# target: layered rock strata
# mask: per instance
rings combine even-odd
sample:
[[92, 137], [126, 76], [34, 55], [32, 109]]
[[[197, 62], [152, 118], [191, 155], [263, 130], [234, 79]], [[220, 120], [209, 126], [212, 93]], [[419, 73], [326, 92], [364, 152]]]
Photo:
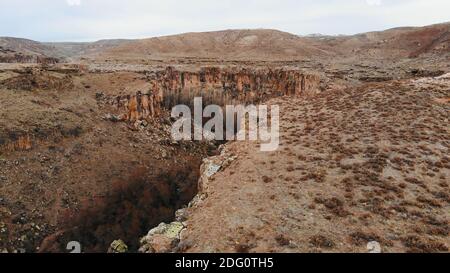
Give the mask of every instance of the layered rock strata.
[[154, 80], [155, 91], [165, 94], [172, 92], [181, 92], [185, 93], [202, 91], [206, 92], [216, 90], [239, 100], [247, 102], [252, 102], [256, 100], [285, 95], [310, 95], [317, 92], [320, 80], [317, 75], [310, 73], [306, 73], [300, 70], [276, 69], [229, 68], [209, 67], [204, 67], [197, 71], [181, 71], [169, 66], [166, 70], [156, 73]]
[[133, 94], [107, 98], [110, 104], [115, 105], [120, 112], [117, 116], [112, 117], [113, 120], [134, 122], [139, 120], [158, 117], [161, 113], [163, 107], [170, 108], [179, 104], [190, 104], [194, 97], [203, 97], [204, 104], [214, 104], [221, 105], [243, 103], [257, 103], [275, 97], [288, 95], [293, 96], [309, 96], [318, 92], [320, 78], [316, 74], [306, 73], [300, 70], [274, 69], [223, 68], [215, 67], [206, 67], [196, 71], [182, 71], [169, 66], [165, 70], [152, 73], [149, 77], [151, 90], [140, 90]]

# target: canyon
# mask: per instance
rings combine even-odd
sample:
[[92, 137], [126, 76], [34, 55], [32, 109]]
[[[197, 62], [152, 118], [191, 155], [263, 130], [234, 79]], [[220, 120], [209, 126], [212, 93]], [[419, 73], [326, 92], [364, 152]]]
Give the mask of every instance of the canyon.
[[278, 69], [254, 69], [230, 67], [226, 69], [215, 67], [203, 67], [197, 71], [177, 71], [172, 67], [168, 67], [163, 71], [157, 72], [149, 78], [150, 90], [140, 91], [136, 94], [107, 98], [110, 104], [126, 112], [112, 119], [123, 121], [133, 121], [157, 117], [161, 112], [161, 106], [170, 109], [176, 105], [184, 103], [191, 104], [194, 97], [202, 97], [209, 104], [216, 104], [220, 106], [239, 103], [245, 104], [261, 102], [273, 97], [284, 96], [309, 96], [318, 91], [320, 79], [317, 75], [294, 70]]
[[[448, 116], [450, 57], [449, 22], [420, 28], [403, 28], [346, 36], [303, 37], [275, 30], [233, 30], [186, 34], [138, 40], [105, 40], [92, 43], [42, 43], [24, 39], [0, 38], [0, 252], [67, 252], [67, 242], [79, 241], [83, 252], [111, 252], [127, 249], [132, 252], [367, 252], [367, 242], [378, 241], [384, 252], [449, 252], [449, 139]], [[179, 104], [192, 105], [194, 97], [202, 97], [205, 105], [265, 104], [281, 106], [281, 148], [274, 152], [260, 152], [261, 143], [250, 141], [173, 141], [170, 133], [174, 121], [170, 116], [171, 107]]]
[[[311, 99], [293, 97], [288, 100], [281, 98], [269, 100], [269, 104], [279, 105], [281, 109], [281, 148], [273, 152], [260, 152], [260, 142], [232, 142], [220, 147], [220, 155], [204, 159], [199, 182], [199, 193], [188, 206], [176, 212], [176, 220], [151, 230], [142, 240], [140, 252], [149, 253], [185, 252], [192, 253], [246, 253], [369, 252], [369, 243], [377, 242], [382, 252], [448, 252], [449, 239], [448, 210], [449, 203], [448, 184], [449, 166], [448, 147], [448, 104], [441, 100], [449, 95], [450, 73], [440, 77], [395, 81], [386, 84], [372, 83], [341, 91], [320, 94]], [[372, 111], [380, 114], [374, 116]]]

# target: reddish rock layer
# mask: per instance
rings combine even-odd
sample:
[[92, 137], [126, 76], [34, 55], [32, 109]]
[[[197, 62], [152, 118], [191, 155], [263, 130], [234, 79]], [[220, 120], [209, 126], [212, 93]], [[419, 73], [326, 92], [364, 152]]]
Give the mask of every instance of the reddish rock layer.
[[169, 67], [163, 71], [157, 72], [150, 77], [151, 90], [139, 91], [135, 94], [110, 98], [110, 104], [117, 106], [122, 114], [116, 118], [121, 121], [134, 121], [160, 116], [162, 106], [170, 107], [179, 104], [187, 104], [191, 102], [193, 97], [203, 96], [205, 103], [222, 105], [236, 103], [256, 103], [270, 98], [287, 95], [294, 96], [306, 96], [316, 94], [320, 80], [316, 74], [307, 74], [299, 70], [271, 69], [259, 69], [233, 68], [223, 69], [216, 67], [206, 67], [196, 71], [179, 71], [172, 67]]
[[222, 69], [217, 67], [207, 67], [203, 68], [199, 71], [179, 71], [169, 66], [165, 71], [160, 72], [156, 74], [155, 88], [159, 92], [162, 88], [163, 93], [177, 91], [188, 92], [198, 90], [208, 91], [213, 90], [219, 90], [225, 93], [229, 93], [234, 97], [245, 100], [249, 98], [261, 98], [274, 97], [282, 95], [308, 95], [316, 92], [319, 81], [319, 76], [312, 74], [308, 74], [298, 70], [274, 69], [259, 69], [237, 68]]

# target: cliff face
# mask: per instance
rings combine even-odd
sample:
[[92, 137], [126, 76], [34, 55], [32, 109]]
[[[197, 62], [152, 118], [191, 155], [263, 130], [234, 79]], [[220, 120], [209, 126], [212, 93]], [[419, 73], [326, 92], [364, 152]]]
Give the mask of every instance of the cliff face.
[[156, 90], [165, 94], [172, 92], [182, 92], [209, 91], [218, 90], [225, 94], [241, 101], [250, 102], [255, 101], [255, 99], [265, 99], [278, 96], [287, 95], [307, 95], [316, 92], [319, 81], [319, 76], [305, 73], [299, 70], [273, 69], [261, 69], [233, 68], [223, 69], [216, 67], [209, 67], [203, 68], [198, 71], [179, 71], [169, 66], [165, 71], [157, 73], [156, 78]]
[[121, 114], [117, 116], [111, 116], [108, 118], [117, 121], [129, 121], [134, 122], [140, 120], [157, 117], [161, 115], [161, 101], [160, 97], [155, 95], [153, 92], [149, 91], [143, 94], [140, 90], [135, 95], [118, 96], [113, 98], [109, 98], [108, 103], [116, 107]]
[[181, 71], [169, 66], [165, 70], [153, 73], [149, 78], [151, 90], [139, 91], [132, 95], [109, 98], [110, 104], [115, 105], [121, 113], [116, 119], [120, 121], [133, 121], [160, 116], [162, 106], [169, 109], [174, 106], [180, 104], [190, 105], [194, 97], [203, 97], [204, 104], [215, 104], [220, 105], [246, 103], [258, 103], [274, 97], [289, 95], [290, 96], [308, 96], [317, 93], [320, 80], [319, 76], [305, 73], [299, 70], [230, 68], [206, 67], [196, 71]]
[[280, 137], [283, 141], [283, 148], [274, 153], [261, 153], [259, 142], [230, 142], [220, 148], [221, 154], [203, 160], [199, 181], [198, 194], [187, 207], [176, 212], [174, 223], [159, 225], [142, 238], [140, 251], [146, 253], [184, 252], [203, 253], [292, 253], [361, 253], [374, 250], [370, 247], [375, 241], [383, 253], [423, 252], [448, 252], [450, 227], [448, 220], [450, 205], [448, 178], [450, 166], [448, 135], [448, 88], [450, 84], [450, 74], [439, 77], [366, 84], [341, 91], [324, 92], [308, 100], [295, 97], [273, 99], [269, 103], [279, 105], [281, 110]]
[[[102, 93], [97, 95], [98, 102], [104, 105], [112, 106], [112, 112], [105, 117], [108, 121], [137, 123], [135, 122], [161, 117], [164, 108], [169, 109], [176, 105], [181, 104], [191, 105], [194, 97], [202, 96], [204, 105], [211, 104], [224, 105], [228, 104], [259, 103], [271, 98], [285, 95], [294, 96], [307, 96], [313, 94], [317, 91], [320, 79], [315, 74], [307, 74], [299, 70], [273, 69], [226, 68], [208, 67], [195, 71], [178, 70], [172, 67], [168, 67], [164, 70], [153, 72], [148, 76], [148, 90], [133, 89], [132, 93], [116, 96], [106, 96]], [[59, 90], [71, 90], [75, 87], [70, 75], [57, 72], [30, 69], [0, 81], [0, 86], [12, 90], [44, 91]], [[0, 147], [4, 150], [30, 150], [37, 139], [31, 134], [19, 134], [22, 139], [11, 139], [6, 137], [0, 143]]]
[[32, 149], [33, 145], [32, 143], [31, 136], [28, 134], [24, 134], [26, 135], [19, 136], [17, 139], [6, 142], [6, 140], [1, 137], [0, 138], [0, 152], [3, 151], [26, 151]]

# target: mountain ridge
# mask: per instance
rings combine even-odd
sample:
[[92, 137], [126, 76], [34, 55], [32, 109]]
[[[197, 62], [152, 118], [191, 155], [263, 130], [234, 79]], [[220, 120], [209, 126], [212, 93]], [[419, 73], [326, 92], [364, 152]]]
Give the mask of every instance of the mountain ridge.
[[[426, 53], [437, 54], [446, 54], [450, 52], [450, 22], [421, 27], [401, 27], [344, 36], [314, 35], [302, 36], [274, 29], [230, 29], [217, 31], [199, 32], [192, 32], [141, 39], [105, 39], [94, 42], [47, 42], [43, 43], [23, 38], [5, 37], [0, 37], [0, 49], [14, 51], [9, 53], [46, 57], [60, 58], [64, 61], [69, 61], [75, 59], [88, 58], [101, 60], [122, 59], [129, 60], [164, 58], [182, 58], [186, 57], [201, 58], [249, 60], [284, 60], [337, 57], [381, 57], [385, 58], [408, 57], [414, 58]], [[0, 57], [6, 53], [0, 51]]]

